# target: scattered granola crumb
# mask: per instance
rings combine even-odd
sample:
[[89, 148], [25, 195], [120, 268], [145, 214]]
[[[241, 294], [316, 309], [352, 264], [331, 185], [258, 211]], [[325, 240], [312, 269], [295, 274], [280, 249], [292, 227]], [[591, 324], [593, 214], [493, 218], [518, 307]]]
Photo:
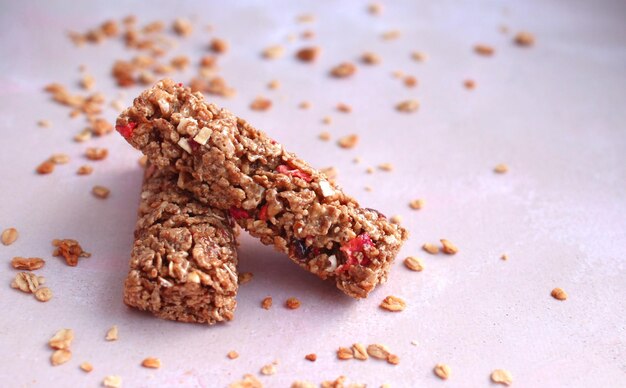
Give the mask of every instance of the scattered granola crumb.
[[30, 272], [21, 272], [16, 274], [14, 279], [11, 284], [11, 287], [19, 290], [26, 293], [34, 293], [38, 289], [39, 285], [39, 279], [34, 273]]
[[324, 116], [322, 120], [322, 123], [326, 125], [328, 125], [332, 123], [332, 117], [328, 116]]
[[366, 169], [366, 173], [371, 174], [375, 172], [373, 171], [375, 171], [373, 167], [369, 167]]
[[390, 218], [390, 222], [393, 224], [399, 225], [402, 221], [402, 217], [399, 215], [395, 215]]
[[66, 349], [58, 349], [53, 352], [50, 359], [51, 363], [53, 366], [57, 366], [65, 363], [71, 359], [72, 354], [70, 350]]
[[422, 199], [416, 199], [409, 202], [409, 206], [411, 209], [416, 210], [422, 209], [422, 208], [424, 205], [424, 200]]
[[266, 296], [262, 301], [261, 305], [263, 309], [268, 310], [272, 307], [273, 301], [272, 297], [270, 296]]
[[474, 46], [474, 52], [478, 54], [484, 56], [491, 56], [495, 53], [495, 49], [491, 46], [483, 44], [478, 44]]
[[120, 376], [110, 375], [105, 377], [102, 383], [103, 386], [109, 388], [120, 388], [122, 384], [122, 380]]
[[331, 135], [330, 132], [324, 131], [323, 130], [318, 136], [320, 140], [325, 141], [329, 141], [331, 139]]
[[501, 260], [506, 261], [508, 260], [508, 255], [506, 254], [502, 254], [501, 256]]
[[554, 288], [551, 292], [551, 296], [556, 299], [560, 301], [563, 301], [567, 299], [568, 297], [567, 293], [562, 289], [557, 287], [558, 288]]
[[339, 347], [336, 353], [338, 359], [341, 360], [346, 360], [351, 359], [354, 357], [352, 349], [343, 347]]
[[300, 14], [302, 15], [298, 15], [296, 20], [297, 20], [298, 23], [311, 23], [315, 21], [315, 15], [311, 14]]
[[463, 84], [466, 89], [471, 90], [475, 89], [476, 85], [476, 83], [475, 81], [471, 79], [466, 79], [468, 80], [464, 80]]
[[230, 384], [227, 388], [263, 388], [263, 385], [260, 380], [254, 376], [250, 374], [244, 374], [243, 379]]
[[406, 100], [401, 102], [396, 105], [396, 109], [400, 112], [408, 113], [417, 111], [419, 107], [419, 101], [412, 99], [414, 100]]
[[34, 292], [34, 295], [37, 300], [41, 302], [46, 302], [53, 298], [53, 294], [50, 288], [46, 287], [41, 287]]
[[411, 345], [415, 346], [419, 346], [417, 345], [419, 344], [417, 340], [412, 340], [411, 343]]
[[352, 347], [352, 351], [355, 359], [362, 360], [366, 360], [369, 358], [366, 347], [362, 344], [358, 343], [354, 343]]
[[262, 375], [274, 375], [277, 371], [275, 363], [270, 363], [272, 364], [268, 364], [262, 367], [260, 372], [261, 372]]
[[91, 139], [92, 135], [91, 129], [87, 128], [81, 131], [73, 137], [74, 141], [81, 143]]
[[241, 285], [245, 284], [249, 282], [253, 279], [254, 275], [252, 272], [243, 272], [238, 274], [238, 283]]
[[371, 52], [364, 52], [361, 57], [361, 61], [365, 64], [370, 65], [374, 65], [378, 64], [382, 61], [381, 60], [380, 56], [375, 53]]
[[330, 73], [333, 77], [340, 78], [346, 78], [351, 76], [355, 73], [357, 69], [355, 65], [352, 63], [348, 62], [344, 62], [336, 66], [331, 69]]
[[387, 362], [390, 364], [395, 365], [399, 364], [400, 360], [399, 356], [394, 354], [390, 354], [387, 358]]
[[107, 187], [97, 185], [92, 188], [92, 194], [98, 198], [105, 199], [109, 196], [110, 192], [110, 191]]
[[359, 140], [359, 136], [355, 134], [351, 134], [346, 136], [339, 139], [337, 143], [341, 148], [350, 149], [356, 146]]
[[70, 266], [76, 266], [78, 262], [78, 257], [89, 257], [92, 255], [89, 253], [84, 251], [83, 249], [77, 241], [72, 239], [56, 239], [51, 242], [56, 248], [53, 252], [53, 256], [58, 257], [65, 257], [66, 263]]
[[344, 103], [338, 103], [336, 107], [336, 108], [339, 112], [346, 113], [350, 113], [352, 110], [351, 106], [348, 105]]
[[283, 46], [278, 45], [274, 45], [268, 47], [262, 51], [262, 56], [267, 59], [276, 59], [282, 57], [285, 51]]
[[277, 80], [272, 80], [268, 83], [267, 87], [272, 90], [276, 90], [276, 89], [280, 88], [280, 82]]
[[105, 338], [106, 341], [114, 341], [118, 340], [118, 329], [117, 325], [113, 325], [107, 332]]
[[227, 357], [232, 360], [238, 358], [239, 356], [238, 352], [234, 351], [230, 351], [227, 353]]
[[108, 155], [108, 149], [104, 148], [91, 147], [86, 149], [85, 156], [90, 160], [97, 161], [105, 159]]
[[307, 354], [305, 357], [305, 359], [311, 361], [311, 362], [315, 362], [317, 359], [317, 355], [314, 353], [310, 353], [312, 354]]
[[262, 97], [259, 96], [254, 99], [250, 105], [250, 109], [257, 111], [265, 111], [272, 107], [272, 101], [266, 98]]
[[399, 79], [404, 77], [405, 75], [403, 71], [399, 70], [396, 70], [391, 73], [392, 77]]
[[90, 175], [93, 171], [93, 167], [88, 165], [83, 165], [78, 168], [77, 173], [79, 175]]
[[398, 312], [403, 311], [406, 307], [406, 302], [401, 298], [394, 296], [387, 296], [382, 302], [380, 305], [381, 308], [392, 312]]
[[405, 86], [411, 88], [417, 86], [418, 82], [416, 78], [413, 76], [409, 76], [411, 75], [404, 77], [404, 81], [403, 81]]
[[372, 192], [373, 190], [374, 189], [370, 186], [366, 186], [365, 185], [364, 190], [368, 192]]
[[319, 47], [307, 47], [300, 49], [296, 54], [296, 58], [304, 62], [311, 62], [316, 60], [319, 55], [321, 51]]
[[88, 90], [92, 90], [95, 85], [95, 79], [92, 75], [88, 74], [84, 74], [81, 78], [80, 81], [80, 85], [83, 89]]
[[80, 369], [87, 373], [90, 373], [92, 370], [93, 372], [93, 367], [91, 363], [87, 362], [84, 362], [79, 365], [79, 367]]
[[416, 61], [419, 62], [424, 62], [428, 59], [428, 55], [425, 53], [419, 51], [415, 51], [411, 53], [411, 58]]
[[442, 251], [447, 254], [452, 255], [458, 253], [458, 248], [448, 240], [444, 239], [441, 239], [442, 247]]
[[220, 54], [227, 52], [229, 48], [229, 46], [228, 42], [222, 39], [218, 38], [214, 38], [210, 43], [210, 49], [214, 52]]
[[419, 258], [410, 256], [404, 259], [404, 265], [409, 269], [413, 271], [420, 272], [423, 270], [423, 261]]
[[49, 160], [53, 163], [56, 164], [66, 164], [70, 161], [70, 157], [67, 154], [61, 153], [57, 154], [53, 154], [50, 158]]
[[368, 12], [372, 15], [379, 15], [382, 13], [383, 9], [383, 8], [382, 4], [378, 3], [370, 3], [367, 8]]
[[495, 166], [497, 167], [494, 168], [494, 172], [499, 174], [503, 174], [507, 173], [509, 169], [508, 165], [502, 163]]
[[[344, 387], [344, 384], [346, 380], [346, 376], [339, 376], [337, 379], [329, 381], [323, 381], [320, 386], [322, 388], [340, 388]], [[364, 388], [364, 385], [354, 384], [350, 384], [350, 388]]]
[[39, 269], [43, 267], [45, 263], [45, 260], [36, 257], [30, 258], [18, 257], [14, 257], [11, 262], [12, 268], [19, 270], [26, 270], [31, 271]]
[[146, 358], [143, 360], [141, 365], [146, 368], [157, 369], [161, 368], [161, 360], [158, 358], [148, 357], [150, 358]]
[[362, 158], [357, 156], [358, 157], [356, 157], [353, 159], [353, 163], [357, 164], [361, 163], [362, 159]]
[[175, 33], [180, 36], [185, 37], [190, 36], [193, 31], [193, 27], [191, 23], [187, 20], [182, 18], [176, 18], [174, 22], [172, 27]]
[[491, 379], [494, 383], [508, 386], [512, 384], [513, 380], [511, 373], [506, 370], [500, 369], [495, 369], [491, 374]]
[[425, 243], [422, 247], [423, 250], [431, 254], [436, 254], [439, 252], [439, 248], [437, 245], [429, 243]]
[[529, 33], [530, 32], [521, 31], [515, 35], [514, 40], [515, 44], [522, 47], [528, 47], [533, 46], [535, 42], [535, 38], [533, 34]]
[[48, 128], [52, 126], [52, 124], [50, 120], [39, 120], [37, 123], [37, 124], [39, 127]]
[[3, 245], [7, 246], [12, 244], [18, 239], [19, 235], [19, 234], [16, 228], [10, 228], [3, 230], [1, 237], [1, 241]]
[[379, 165], [378, 168], [383, 171], [391, 171], [395, 168], [394, 167], [392, 163], [383, 163]]
[[36, 170], [37, 173], [42, 175], [47, 174], [49, 174], [53, 172], [55, 165], [54, 163], [49, 160], [46, 160], [37, 167]]
[[443, 380], [447, 380], [450, 376], [451, 372], [451, 368], [448, 365], [440, 363], [434, 367], [434, 372], [436, 376]]
[[384, 345], [380, 344], [372, 344], [367, 346], [367, 351], [368, 355], [375, 359], [386, 360], [390, 353], [389, 349]]
[[304, 30], [300, 35], [300, 36], [303, 40], [307, 40], [311, 39], [315, 37], [315, 32], [311, 30]]
[[303, 101], [297, 106], [301, 109], [307, 110], [308, 109], [311, 107], [311, 103], [308, 101]]
[[398, 30], [391, 30], [383, 33], [381, 36], [383, 40], [394, 40], [400, 37], [400, 31]]
[[295, 297], [291, 297], [286, 300], [286, 307], [293, 310], [297, 309], [301, 306], [301, 302], [296, 298]]
[[64, 349], [69, 349], [74, 338], [74, 333], [72, 329], [59, 329], [48, 342], [49, 346], [53, 349], [59, 350]]

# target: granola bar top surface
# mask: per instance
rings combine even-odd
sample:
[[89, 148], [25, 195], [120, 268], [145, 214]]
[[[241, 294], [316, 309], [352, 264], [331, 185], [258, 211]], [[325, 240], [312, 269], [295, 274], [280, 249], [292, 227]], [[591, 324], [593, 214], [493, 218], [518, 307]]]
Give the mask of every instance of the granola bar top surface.
[[236, 234], [233, 229], [234, 224], [226, 212], [213, 209], [197, 201], [190, 195], [176, 186], [177, 175], [168, 170], [159, 170], [149, 164], [145, 173], [135, 233], [135, 241], [131, 253], [130, 270], [124, 286], [124, 301], [127, 305], [151, 312], [162, 319], [213, 324], [217, 322], [231, 320], [236, 306], [236, 296], [238, 287], [237, 270]]
[[178, 172], [178, 186], [190, 191], [197, 199], [214, 207], [227, 210], [240, 225], [266, 245], [274, 245], [276, 249], [287, 254], [297, 264], [322, 278], [334, 278], [339, 288], [352, 297], [365, 297], [377, 284], [386, 281], [390, 266], [407, 235], [406, 230], [389, 222], [386, 217], [376, 210], [363, 208], [351, 197], [346, 195], [322, 173], [313, 168], [293, 154], [286, 151], [283, 146], [228, 111], [206, 102], [202, 95], [169, 80], [163, 80], [141, 94], [117, 120], [116, 128], [128, 142], [148, 156], [149, 160], [160, 168], [169, 169]]

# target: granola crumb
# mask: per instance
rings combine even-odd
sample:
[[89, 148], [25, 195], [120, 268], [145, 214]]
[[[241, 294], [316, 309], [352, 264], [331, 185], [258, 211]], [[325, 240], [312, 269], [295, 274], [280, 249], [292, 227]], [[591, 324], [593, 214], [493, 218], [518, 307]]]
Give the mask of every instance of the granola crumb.
[[366, 173], [371, 174], [373, 174], [375, 170], [374, 169], [373, 167], [369, 167], [366, 169]]
[[390, 354], [387, 358], [387, 362], [390, 364], [395, 365], [399, 364], [400, 360], [399, 356], [394, 354]]
[[413, 76], [411, 76], [409, 75], [404, 78], [403, 82], [406, 87], [411, 88], [415, 87], [418, 83], [417, 79]]
[[274, 375], [277, 371], [276, 365], [275, 363], [271, 363], [263, 366], [260, 371], [262, 375]]
[[58, 257], [63, 257], [66, 261], [67, 265], [72, 266], [76, 266], [78, 262], [78, 257], [89, 257], [92, 255], [89, 253], [84, 251], [80, 244], [76, 240], [70, 239], [56, 239], [51, 242], [56, 248], [53, 252], [53, 256]]
[[50, 288], [46, 287], [41, 287], [34, 292], [34, 295], [37, 300], [41, 302], [46, 302], [53, 298], [53, 294]]
[[228, 42], [222, 39], [218, 38], [214, 38], [210, 43], [210, 49], [214, 52], [220, 54], [227, 52], [229, 48], [229, 46]]
[[70, 350], [66, 349], [58, 349], [53, 352], [50, 359], [52, 366], [57, 366], [63, 364], [67, 362], [71, 359], [72, 354]]
[[89, 128], [85, 128], [87, 129], [84, 129], [78, 133], [73, 137], [74, 141], [81, 143], [91, 139], [92, 135], [91, 129], [90, 131]]
[[366, 360], [369, 358], [366, 347], [362, 344], [358, 343], [354, 343], [352, 347], [352, 351], [355, 359], [360, 360]]
[[268, 47], [262, 51], [262, 56], [267, 59], [276, 59], [282, 57], [285, 51], [283, 46], [278, 45], [274, 45]]
[[528, 32], [522, 31], [515, 35], [514, 40], [515, 44], [522, 47], [529, 47], [534, 45], [535, 43], [535, 38], [533, 34]]
[[551, 296], [555, 299], [562, 301], [566, 300], [568, 297], [567, 293], [561, 288], [557, 288], [559, 287], [555, 288], [551, 291]]
[[104, 160], [108, 155], [108, 149], [104, 148], [91, 147], [86, 149], [85, 155], [87, 159], [95, 161]]
[[318, 135], [318, 138], [323, 141], [329, 141], [331, 139], [331, 135], [330, 132], [324, 131]]
[[14, 269], [31, 271], [39, 269], [43, 267], [45, 263], [45, 260], [35, 257], [31, 258], [19, 257], [14, 257], [11, 262], [11, 264]]
[[336, 353], [338, 359], [341, 360], [346, 360], [351, 359], [354, 357], [352, 349], [344, 347], [339, 347]]
[[311, 23], [315, 21], [315, 15], [308, 13], [304, 14], [298, 15], [296, 19], [298, 23]]
[[351, 106], [348, 105], [344, 103], [338, 103], [336, 107], [336, 108], [339, 112], [346, 113], [350, 113], [352, 110]]
[[280, 88], [280, 82], [277, 80], [272, 80], [268, 83], [267, 87], [272, 90], [275, 90]]
[[450, 376], [451, 372], [451, 368], [447, 365], [446, 364], [438, 363], [434, 368], [434, 372], [436, 376], [443, 380], [447, 380]]
[[401, 34], [399, 30], [391, 30], [383, 33], [381, 36], [383, 40], [394, 40], [399, 38]]
[[364, 52], [361, 57], [361, 62], [368, 65], [376, 65], [382, 62], [380, 56], [375, 53], [371, 52]]
[[8, 246], [12, 244], [18, 239], [19, 235], [19, 234], [16, 228], [11, 227], [4, 230], [3, 231], [1, 237], [1, 241], [3, 245]]
[[399, 215], [395, 215], [390, 218], [390, 222], [397, 225], [401, 224], [402, 220], [402, 217]]
[[93, 167], [88, 165], [83, 165], [78, 168], [77, 173], [79, 175], [90, 175], [93, 171]]
[[193, 27], [191, 23], [187, 20], [182, 18], [176, 18], [174, 22], [172, 27], [174, 32], [178, 35], [182, 37], [186, 37], [190, 35], [193, 31]]
[[367, 346], [367, 352], [369, 356], [373, 358], [382, 360], [386, 360], [389, 355], [391, 354], [389, 350], [385, 345], [379, 344], [371, 344]]
[[89, 373], [93, 371], [93, 367], [91, 363], [87, 362], [84, 362], [79, 365], [79, 367], [80, 369], [87, 373]]
[[88, 90], [92, 90], [95, 85], [95, 79], [92, 75], [88, 74], [84, 74], [81, 78], [80, 81], [80, 85], [83, 89]]
[[355, 65], [352, 63], [348, 62], [344, 62], [336, 66], [331, 69], [330, 73], [333, 77], [340, 78], [346, 78], [351, 76], [355, 73], [357, 69]]
[[340, 147], [346, 149], [350, 149], [356, 146], [359, 140], [359, 136], [355, 134], [350, 134], [339, 139], [337, 143]]
[[102, 384], [104, 387], [111, 388], [120, 388], [122, 385], [122, 380], [120, 376], [110, 375], [108, 376], [107, 376], [103, 379]]
[[494, 169], [494, 172], [500, 174], [504, 174], [508, 172], [509, 170], [509, 169], [508, 165], [502, 163], [497, 165], [496, 165]]
[[272, 297], [271, 296], [267, 296], [262, 300], [261, 305], [263, 309], [268, 310], [272, 307], [273, 301]]
[[411, 256], [410, 256], [404, 259], [404, 265], [409, 269], [413, 271], [420, 272], [423, 270], [423, 261], [419, 258]]
[[423, 250], [433, 255], [438, 253], [439, 252], [439, 248], [437, 245], [429, 243], [425, 243], [422, 247]]
[[293, 297], [287, 299], [285, 304], [287, 308], [293, 310], [297, 309], [301, 306], [301, 302], [297, 298]]
[[113, 325], [107, 332], [105, 338], [106, 341], [116, 341], [118, 338], [118, 329], [117, 325]]
[[302, 109], [306, 110], [311, 108], [311, 103], [308, 101], [303, 101], [297, 106], [301, 109]]
[[259, 96], [254, 99], [250, 105], [250, 109], [257, 111], [265, 111], [271, 108], [272, 104], [272, 101], [266, 98], [262, 97]]
[[61, 153], [57, 154], [53, 154], [50, 158], [49, 160], [53, 163], [56, 164], [66, 164], [70, 161], [70, 157], [67, 154]]
[[314, 362], [317, 360], [317, 355], [314, 353], [310, 353], [312, 354], [307, 354], [305, 357], [305, 359], [309, 361]]
[[383, 8], [382, 4], [378, 3], [370, 3], [367, 8], [368, 12], [372, 15], [379, 15], [382, 13], [383, 9]]
[[332, 123], [332, 117], [328, 116], [324, 116], [326, 117], [323, 117], [322, 122], [323, 124], [328, 125]]
[[243, 272], [238, 274], [238, 282], [240, 286], [249, 282], [253, 279], [254, 275], [252, 272]]
[[103, 186], [102, 186], [97, 185], [92, 188], [92, 194], [96, 197], [101, 199], [105, 199], [109, 197], [110, 191], [109, 189]]
[[414, 210], [421, 210], [424, 205], [424, 200], [422, 199], [416, 199], [409, 202], [409, 207]]
[[147, 160], [148, 162], [147, 156], [143, 155], [138, 159], [138, 163], [140, 166], [145, 168], [147, 165]]
[[506, 254], [502, 254], [500, 258], [501, 260], [506, 261], [508, 260], [508, 255]]
[[40, 120], [37, 123], [38, 126], [44, 128], [49, 128], [53, 125], [52, 124], [50, 120], [42, 120], [44, 119]]
[[365, 185], [364, 190], [368, 192], [372, 192], [373, 190], [374, 189], [370, 186], [366, 186]]
[[245, 374], [242, 380], [235, 381], [235, 382], [230, 384], [227, 388], [261, 388], [264, 386], [263, 385], [259, 379], [254, 376], [250, 374]]
[[146, 368], [157, 369], [161, 368], [161, 360], [158, 358], [148, 357], [150, 358], [146, 358], [143, 360], [141, 365]]
[[307, 47], [300, 49], [296, 54], [296, 58], [304, 62], [310, 62], [315, 61], [318, 57], [321, 51], [319, 47]]
[[353, 160], [353, 163], [358, 164], [362, 162], [362, 158], [357, 156], [357, 158], [356, 156]]
[[48, 342], [49, 346], [53, 349], [60, 350], [66, 349], [65, 350], [69, 349], [74, 338], [74, 333], [72, 329], [59, 329]]
[[511, 373], [506, 370], [500, 369], [495, 369], [491, 374], [491, 379], [494, 383], [508, 386], [512, 384], [513, 380]]
[[458, 248], [452, 243], [449, 240], [445, 239], [441, 239], [442, 247], [442, 251], [447, 254], [452, 255], [458, 253]]
[[476, 85], [476, 83], [474, 80], [470, 79], [466, 79], [465, 81], [464, 79], [463, 85], [466, 89], [471, 90], [475, 89]]
[[416, 61], [419, 62], [424, 62], [428, 59], [428, 55], [426, 53], [418, 51], [415, 51], [411, 53], [411, 58]]
[[401, 298], [394, 296], [388, 296], [381, 302], [380, 306], [382, 309], [393, 312], [398, 312], [403, 311], [406, 307], [406, 302]]
[[482, 56], [491, 56], [495, 53], [495, 49], [491, 46], [484, 44], [478, 44], [474, 46], [474, 52]]
[[405, 75], [403, 71], [399, 70], [396, 70], [391, 73], [391, 74], [393, 78], [399, 79], [404, 77]]
[[41, 175], [49, 174], [53, 172], [55, 167], [55, 164], [49, 160], [47, 160], [42, 163], [36, 168], [36, 172]]
[[395, 166], [391, 163], [383, 163], [378, 166], [378, 167], [381, 171], [385, 171], [390, 172], [388, 171], [393, 171], [394, 167]]
[[230, 360], [237, 359], [239, 356], [238, 352], [234, 351], [229, 351], [227, 354], [227, 358], [232, 359]]
[[407, 113], [416, 112], [419, 108], [419, 101], [418, 101], [414, 99], [412, 100], [406, 100], [401, 102], [396, 105], [396, 110], [400, 112]]

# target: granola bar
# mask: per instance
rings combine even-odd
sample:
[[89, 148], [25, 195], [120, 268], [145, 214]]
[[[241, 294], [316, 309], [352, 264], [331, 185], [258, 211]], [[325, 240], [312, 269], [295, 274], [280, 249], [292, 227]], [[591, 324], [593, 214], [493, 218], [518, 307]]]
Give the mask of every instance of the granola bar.
[[117, 120], [116, 129], [132, 145], [143, 152], [158, 168], [176, 171], [178, 175], [178, 186], [191, 192], [197, 200], [216, 208], [227, 210], [240, 226], [267, 245], [273, 245], [277, 250], [288, 254], [292, 261], [323, 279], [332, 279], [342, 291], [355, 298], [365, 297], [378, 284], [386, 281], [390, 266], [407, 235], [406, 230], [389, 222], [384, 215], [373, 209], [361, 208], [356, 200], [346, 195], [322, 173], [284, 149], [282, 145], [226, 110], [205, 102], [203, 96], [169, 80], [163, 80], [141, 94]]
[[170, 171], [157, 169], [149, 164], [144, 177], [133, 249], [131, 253], [130, 271], [125, 282], [124, 301], [127, 305], [151, 312], [162, 319], [213, 324], [217, 322], [231, 320], [236, 306], [235, 297], [238, 289], [236, 240], [235, 225], [226, 212], [209, 208], [195, 200], [176, 186], [177, 176]]

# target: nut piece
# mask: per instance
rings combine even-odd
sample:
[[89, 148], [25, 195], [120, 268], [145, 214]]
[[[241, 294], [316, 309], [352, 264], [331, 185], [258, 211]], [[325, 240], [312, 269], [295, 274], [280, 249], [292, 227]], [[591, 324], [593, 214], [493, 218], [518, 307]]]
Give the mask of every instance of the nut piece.
[[356, 146], [359, 140], [359, 136], [355, 134], [351, 134], [346, 136], [339, 139], [337, 143], [341, 148], [350, 149]]
[[474, 46], [474, 52], [478, 54], [484, 56], [492, 56], [495, 52], [494, 48], [488, 45], [482, 44], [478, 44]]
[[118, 338], [118, 327], [115, 325], [108, 330], [105, 337], [106, 341], [116, 341]]
[[409, 207], [414, 210], [418, 210], [422, 208], [424, 204], [424, 200], [422, 199], [416, 199], [409, 202]]
[[80, 369], [87, 373], [90, 373], [92, 370], [93, 372], [93, 367], [91, 363], [87, 362], [84, 362], [79, 365], [79, 367]]
[[301, 302], [296, 298], [294, 297], [290, 297], [292, 298], [288, 298], [286, 302], [286, 307], [293, 310], [297, 309], [301, 306]]
[[262, 301], [261, 305], [263, 309], [269, 310], [272, 306], [273, 301], [271, 296], [266, 296]]
[[305, 357], [305, 359], [310, 360], [308, 361], [315, 362], [317, 359], [317, 355], [314, 353], [310, 353], [312, 354], [307, 354]]
[[358, 343], [354, 343], [352, 347], [353, 354], [355, 359], [362, 360], [366, 360], [369, 358], [368, 356], [366, 347], [362, 344]]
[[507, 370], [499, 369], [495, 369], [491, 374], [491, 380], [495, 383], [504, 385], [508, 386], [512, 384], [513, 380], [512, 375]]
[[502, 174], [507, 173], [509, 169], [507, 165], [502, 163], [495, 166], [494, 171], [495, 173]]
[[50, 339], [48, 343], [51, 348], [59, 350], [64, 349], [69, 349], [70, 345], [74, 338], [74, 334], [72, 329], [61, 329], [55, 333], [53, 337]]
[[442, 251], [447, 254], [452, 255], [456, 254], [458, 252], [458, 248], [453, 244], [449, 241], [445, 239], [441, 239], [442, 247]]
[[47, 287], [42, 287], [35, 291], [34, 295], [37, 300], [41, 302], [45, 302], [49, 301], [52, 297], [53, 295], [51, 290]]
[[420, 272], [423, 270], [423, 261], [419, 258], [410, 256], [404, 259], [404, 265], [409, 269], [413, 271]]
[[442, 379], [443, 380], [447, 380], [449, 377], [451, 373], [451, 369], [448, 365], [440, 363], [435, 366], [433, 372], [434, 370], [435, 375]]
[[522, 31], [518, 33], [517, 33], [515, 37], [514, 36], [514, 41], [518, 46], [527, 47], [534, 45], [535, 41], [535, 39], [534, 35], [528, 32]]
[[296, 58], [304, 62], [311, 62], [316, 60], [320, 53], [320, 48], [318, 47], [307, 47], [300, 49], [296, 54]]
[[109, 388], [120, 388], [122, 384], [122, 380], [120, 376], [111, 375], [105, 377], [102, 383], [103, 386]]
[[97, 185], [92, 188], [92, 194], [96, 197], [101, 199], [105, 199], [109, 196], [110, 192], [110, 191], [107, 187]]
[[238, 352], [234, 351], [230, 351], [227, 353], [227, 357], [232, 360], [238, 358], [239, 356]]
[[333, 77], [340, 78], [346, 78], [351, 76], [355, 73], [357, 69], [355, 65], [349, 62], [345, 62], [338, 65], [331, 69], [330, 73]]
[[336, 353], [339, 360], [346, 360], [351, 359], [354, 357], [353, 352], [350, 348], [340, 347], [339, 347]]
[[104, 148], [91, 147], [86, 149], [85, 155], [87, 159], [95, 161], [104, 160], [108, 155], [108, 149]]
[[387, 296], [382, 302], [380, 305], [381, 308], [392, 312], [398, 312], [403, 311], [406, 307], [406, 302], [402, 299], [398, 297], [394, 296]]
[[390, 352], [388, 348], [384, 345], [380, 344], [370, 344], [372, 345], [368, 345], [367, 350], [368, 355], [372, 357], [377, 359], [386, 360], [390, 354]]
[[551, 296], [556, 299], [562, 301], [566, 300], [568, 296], [566, 292], [562, 289], [557, 287], [558, 288], [554, 288], [551, 292]]
[[55, 350], [52, 354], [50, 359], [53, 366], [57, 366], [65, 363], [70, 360], [72, 355], [69, 349], [60, 349], [59, 350]]
[[414, 100], [406, 100], [401, 102], [396, 105], [396, 109], [400, 112], [409, 113], [417, 111], [419, 108], [419, 101], [412, 99]]
[[13, 228], [7, 228], [2, 232], [1, 239], [2, 244], [6, 246], [10, 245], [16, 241], [19, 236], [17, 229]]
[[423, 250], [431, 254], [437, 254], [439, 251], [439, 247], [433, 244], [429, 243], [425, 243], [422, 247]]
[[161, 361], [159, 358], [155, 358], [149, 357], [150, 358], [146, 358], [143, 360], [141, 365], [146, 368], [158, 369], [161, 368]]
[[30, 271], [39, 269], [43, 267], [45, 263], [44, 259], [38, 258], [32, 258], [14, 257], [11, 262], [12, 268], [19, 270], [25, 270]]

